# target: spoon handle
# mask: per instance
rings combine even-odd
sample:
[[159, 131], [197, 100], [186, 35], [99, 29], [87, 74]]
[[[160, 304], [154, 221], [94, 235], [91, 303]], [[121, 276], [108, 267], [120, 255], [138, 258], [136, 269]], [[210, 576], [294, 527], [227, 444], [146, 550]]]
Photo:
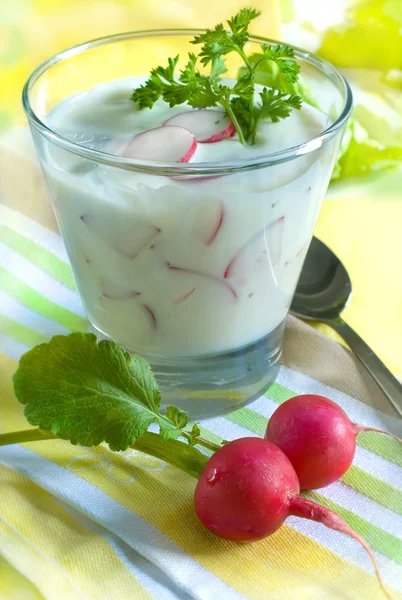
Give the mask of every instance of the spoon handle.
[[399, 415], [402, 417], [402, 386], [396, 378], [367, 344], [340, 316], [335, 319], [326, 321], [347, 343], [356, 356], [361, 362], [374, 379], [391, 403]]

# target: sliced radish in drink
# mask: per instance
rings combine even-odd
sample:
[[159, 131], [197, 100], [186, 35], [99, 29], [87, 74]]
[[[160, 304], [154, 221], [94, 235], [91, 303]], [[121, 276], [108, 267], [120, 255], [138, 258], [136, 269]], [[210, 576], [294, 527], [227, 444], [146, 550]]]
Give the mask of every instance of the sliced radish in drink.
[[152, 328], [155, 329], [157, 328], [157, 322], [156, 317], [154, 312], [148, 305], [144, 304], [142, 304], [143, 309], [144, 308], [148, 315], [149, 316]]
[[196, 289], [195, 285], [192, 289], [191, 289], [186, 293], [181, 296], [180, 296], [173, 301], [173, 304], [178, 304], [184, 301], [192, 295]]
[[193, 232], [195, 237], [207, 245], [212, 244], [219, 232], [223, 223], [224, 217], [224, 205], [222, 201], [215, 198], [211, 198], [201, 202], [196, 216], [195, 214]]
[[186, 128], [179, 126], [163, 126], [143, 132], [135, 136], [124, 150], [123, 156], [127, 158], [155, 161], [172, 162], [178, 162], [185, 163], [189, 162], [195, 151], [197, 146], [197, 142], [193, 134]]
[[266, 226], [251, 238], [234, 256], [229, 263], [224, 272], [224, 278], [242, 278], [255, 270], [255, 268], [261, 266], [265, 263], [274, 266], [279, 262], [281, 255], [283, 235], [284, 217], [281, 217], [272, 223]]
[[180, 267], [174, 266], [169, 263], [167, 265], [169, 270], [197, 276], [206, 279], [210, 280], [212, 282], [217, 283], [225, 287], [230, 294], [232, 295], [235, 300], [237, 300], [237, 294], [234, 288], [227, 282], [217, 277], [198, 271]]
[[94, 212], [81, 215], [81, 221], [90, 229], [93, 234], [99, 238], [106, 244], [124, 256], [132, 260], [136, 258], [143, 250], [150, 248], [154, 239], [161, 231], [159, 228], [143, 219], [134, 218], [135, 224], [131, 226], [129, 218], [126, 220], [122, 217], [111, 224], [110, 221], [105, 219], [103, 215], [99, 215]]
[[142, 225], [138, 224], [125, 236], [115, 241], [114, 245], [117, 251], [126, 256], [132, 260], [136, 258], [141, 252], [141, 251], [152, 247], [153, 241], [160, 232], [161, 230], [153, 225], [143, 224]]
[[166, 126], [180, 126], [186, 128], [194, 135], [196, 140], [200, 143], [215, 143], [235, 135], [236, 131], [234, 126], [230, 119], [222, 111], [203, 109], [188, 111], [180, 113], [168, 119], [164, 124]]
[[124, 288], [109, 281], [103, 278], [100, 278], [100, 285], [102, 296], [109, 299], [116, 300], [125, 300], [134, 298], [140, 295], [140, 292], [130, 289]]

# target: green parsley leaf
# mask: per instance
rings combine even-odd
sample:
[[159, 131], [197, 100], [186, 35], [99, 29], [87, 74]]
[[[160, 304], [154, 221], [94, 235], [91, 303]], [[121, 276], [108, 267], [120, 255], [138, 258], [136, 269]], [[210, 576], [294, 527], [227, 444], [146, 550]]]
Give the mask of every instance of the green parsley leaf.
[[[300, 96], [303, 101], [319, 109], [319, 105], [312, 93], [310, 87], [306, 81], [303, 81], [299, 74], [299, 79], [294, 82], [286, 81], [280, 69], [276, 63], [270, 60], [261, 60], [264, 56], [259, 53], [253, 53], [248, 58], [249, 62], [253, 69], [256, 83], [260, 84], [264, 86], [273, 88], [280, 89], [290, 94], [296, 94]], [[248, 69], [244, 67], [239, 68], [239, 78], [248, 73]]]
[[244, 8], [239, 11], [234, 17], [228, 20], [228, 24], [233, 34], [236, 34], [243, 31], [247, 32], [249, 24], [255, 19], [262, 14], [259, 10], [251, 8]]
[[300, 67], [294, 59], [294, 50], [286, 44], [277, 44], [273, 46], [267, 45], [262, 45], [261, 47], [263, 59], [271, 61], [275, 63], [284, 79], [288, 83], [296, 83], [300, 71]]
[[279, 119], [288, 117], [292, 109], [300, 110], [301, 106], [301, 99], [299, 95], [289, 94], [280, 90], [270, 89], [264, 87], [263, 91], [259, 94], [261, 99], [261, 104], [257, 106], [256, 114], [258, 118], [270, 118], [272, 122], [277, 122]]
[[[151, 108], [155, 102], [161, 98], [171, 106], [185, 103], [194, 108], [206, 108], [220, 106], [224, 109], [234, 125], [239, 141], [243, 144], [255, 144], [258, 124], [261, 119], [269, 118], [274, 122], [289, 116], [292, 109], [300, 109], [301, 97], [293, 86], [297, 86], [300, 68], [294, 57], [294, 50], [286, 44], [261, 45], [261, 53], [247, 57], [244, 48], [249, 39], [248, 29], [251, 21], [259, 16], [260, 12], [251, 8], [244, 8], [227, 21], [227, 29], [222, 23], [195, 36], [191, 43], [202, 46], [199, 55], [189, 52], [188, 62], [178, 76], [175, 72], [179, 57], [169, 58], [167, 67], [158, 67], [152, 70], [150, 78], [133, 92], [132, 99], [138, 103], [139, 108]], [[232, 52], [238, 53], [245, 65], [240, 69], [238, 79], [231, 87], [223, 83], [220, 76], [227, 71], [225, 56]], [[260, 71], [275, 69], [277, 74], [272, 79], [271, 90], [265, 90], [260, 93], [261, 102], [255, 103], [255, 84]], [[198, 60], [204, 68], [210, 66], [209, 76], [196, 69]]]
[[152, 423], [158, 423], [162, 439], [176, 438], [181, 434], [176, 426], [160, 413], [160, 393], [149, 364], [138, 355], [131, 356], [122, 347], [111, 341], [98, 342], [93, 334], [73, 333], [66, 336], [55, 336], [48, 343], [37, 346], [25, 354], [21, 359], [13, 380], [16, 397], [25, 406], [25, 415], [30, 424], [50, 432], [59, 437], [84, 446], [94, 446], [106, 441], [114, 451], [124, 450], [141, 437]]

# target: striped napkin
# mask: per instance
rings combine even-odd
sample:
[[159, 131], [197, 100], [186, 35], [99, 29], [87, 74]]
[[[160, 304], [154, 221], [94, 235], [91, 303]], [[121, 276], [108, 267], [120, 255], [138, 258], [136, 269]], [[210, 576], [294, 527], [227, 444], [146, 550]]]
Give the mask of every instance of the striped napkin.
[[[198, 524], [192, 505], [194, 479], [161, 461], [131, 450], [114, 454], [105, 447], [87, 449], [55, 440], [0, 448], [0, 598], [10, 600], [63, 599], [208, 600], [219, 597], [229, 600], [379, 600], [382, 596], [367, 555], [355, 541], [312, 522], [291, 518], [274, 536], [252, 545], [237, 545], [215, 538]], [[21, 407], [13, 396], [11, 378], [20, 356], [35, 344], [47, 341], [51, 335], [77, 330], [86, 331], [87, 324], [66, 253], [44, 193], [43, 181], [33, 160], [18, 154], [19, 142], [11, 149], [1, 149], [2, 165], [7, 164], [0, 186], [0, 430], [6, 432], [28, 428]], [[295, 394], [309, 392], [328, 396], [345, 409], [354, 421], [402, 435], [402, 426], [377, 388], [346, 349], [294, 318], [288, 318], [283, 363], [276, 383], [259, 400], [230, 414], [203, 422], [204, 427], [214, 434], [230, 440], [242, 436], [262, 436], [269, 416], [279, 404]], [[339, 513], [373, 547], [383, 575], [396, 600], [402, 598], [402, 449], [395, 440], [371, 432], [360, 434], [354, 464], [341, 481], [312, 494], [308, 496]], [[25, 172], [15, 192], [16, 163]], [[19, 131], [24, 140], [26, 149], [26, 130]]]

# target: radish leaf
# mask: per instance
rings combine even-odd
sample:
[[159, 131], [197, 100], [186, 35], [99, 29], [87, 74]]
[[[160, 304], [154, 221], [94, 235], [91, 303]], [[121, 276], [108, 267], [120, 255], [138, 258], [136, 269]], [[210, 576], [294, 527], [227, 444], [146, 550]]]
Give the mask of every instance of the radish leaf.
[[[181, 431], [165, 416], [160, 413], [160, 394], [158, 386], [148, 363], [138, 355], [130, 355], [122, 347], [111, 341], [97, 342], [94, 334], [73, 333], [66, 336], [55, 336], [48, 343], [37, 346], [24, 355], [13, 378], [14, 388], [17, 399], [25, 405], [25, 415], [30, 424], [39, 427], [73, 443], [85, 446], [94, 446], [106, 441], [113, 451], [125, 450], [146, 432], [151, 423], [158, 423], [162, 439], [177, 438]], [[184, 413], [176, 409], [180, 414], [180, 420], [184, 421]]]

